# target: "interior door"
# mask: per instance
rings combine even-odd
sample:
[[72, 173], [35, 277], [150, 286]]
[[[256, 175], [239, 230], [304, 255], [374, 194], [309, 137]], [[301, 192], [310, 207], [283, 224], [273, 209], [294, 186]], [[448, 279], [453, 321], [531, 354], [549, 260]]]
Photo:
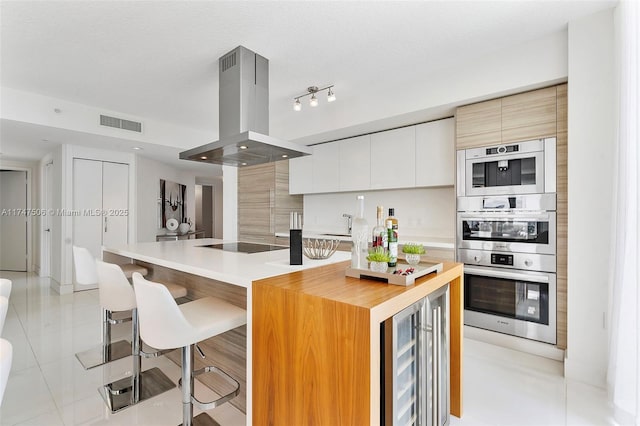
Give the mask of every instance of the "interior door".
[[84, 247], [88, 249], [94, 257], [101, 258], [102, 232], [102, 162], [93, 160], [74, 158], [73, 163], [73, 210], [79, 213], [73, 217], [73, 244], [77, 246]]
[[0, 170], [0, 177], [0, 222], [0, 270], [27, 272], [27, 267], [27, 194], [27, 184], [26, 171]]
[[103, 211], [102, 224], [103, 236], [102, 241], [102, 245], [109, 247], [119, 246], [127, 244], [128, 240], [128, 200], [129, 196], [128, 189], [128, 164], [105, 162], [102, 165], [103, 178], [102, 176], [102, 207]]

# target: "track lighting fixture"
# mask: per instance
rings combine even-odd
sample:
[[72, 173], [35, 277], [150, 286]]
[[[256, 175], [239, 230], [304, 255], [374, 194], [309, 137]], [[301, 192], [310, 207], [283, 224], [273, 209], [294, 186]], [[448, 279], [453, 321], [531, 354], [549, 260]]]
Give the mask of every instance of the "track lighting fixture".
[[302, 107], [300, 100], [300, 98], [311, 95], [309, 103], [310, 107], [316, 107], [319, 102], [315, 94], [319, 92], [327, 89], [327, 101], [332, 102], [336, 100], [336, 96], [332, 89], [334, 85], [331, 85], [320, 89], [316, 86], [311, 86], [307, 88], [307, 93], [294, 97], [294, 102], [293, 109], [296, 111], [301, 111]]

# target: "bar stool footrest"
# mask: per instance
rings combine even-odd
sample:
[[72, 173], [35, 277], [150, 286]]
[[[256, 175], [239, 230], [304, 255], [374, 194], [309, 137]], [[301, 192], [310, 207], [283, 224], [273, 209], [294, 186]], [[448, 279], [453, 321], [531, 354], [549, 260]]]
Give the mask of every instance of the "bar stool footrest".
[[203, 402], [199, 400], [193, 395], [191, 396], [192, 403], [202, 410], [209, 410], [217, 407], [225, 403], [239, 395], [240, 389], [240, 383], [234, 379], [221, 369], [214, 366], [206, 366], [206, 367], [193, 371], [193, 376], [194, 378], [199, 375], [209, 373], [213, 373], [221, 377], [230, 384], [234, 386], [234, 390], [213, 401]]
[[158, 395], [176, 387], [175, 383], [170, 380], [159, 368], [155, 367], [141, 372], [139, 378], [139, 394], [137, 399], [133, 387], [135, 378], [132, 376], [126, 377], [98, 388], [98, 391], [101, 395], [111, 413], [115, 413], [143, 401]]

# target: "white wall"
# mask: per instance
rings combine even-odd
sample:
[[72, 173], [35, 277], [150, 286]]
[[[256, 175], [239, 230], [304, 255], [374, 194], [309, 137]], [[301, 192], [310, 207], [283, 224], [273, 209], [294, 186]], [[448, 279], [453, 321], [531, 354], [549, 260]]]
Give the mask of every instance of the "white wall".
[[[2, 87], [2, 108], [0, 108], [0, 116], [6, 119], [72, 130], [100, 135], [133, 140], [141, 142], [184, 148], [189, 148], [210, 142], [214, 135], [208, 132], [178, 126], [167, 123], [107, 110], [34, 93], [21, 91], [10, 88]], [[102, 114], [136, 121], [143, 122], [143, 133], [138, 133], [99, 125], [99, 117]]]
[[569, 74], [568, 99], [568, 342], [565, 364], [565, 373], [567, 377], [604, 387], [607, 364], [608, 331], [605, 324], [608, 296], [608, 269], [611, 255], [612, 193], [614, 173], [614, 97], [613, 52], [613, 11], [610, 9], [569, 23], [568, 42], [568, 68]]
[[191, 220], [195, 220], [195, 175], [191, 172], [181, 171], [165, 164], [144, 157], [136, 156], [137, 174], [136, 181], [137, 195], [136, 204], [138, 213], [136, 218], [137, 224], [137, 242], [154, 242], [159, 230], [158, 219], [159, 181], [163, 179], [186, 185], [186, 197], [187, 205], [186, 214]]
[[386, 218], [389, 208], [395, 208], [395, 216], [399, 222], [399, 234], [410, 236], [435, 237], [444, 237], [453, 239], [455, 234], [455, 196], [453, 187], [428, 188], [393, 190], [365, 191], [330, 194], [312, 194], [304, 196], [304, 207], [303, 218], [305, 231], [310, 232], [316, 231], [334, 233], [345, 233], [347, 229], [347, 220], [342, 215], [346, 213], [354, 215], [356, 210], [356, 195], [365, 195], [365, 217], [371, 229], [376, 224], [376, 206], [381, 204], [384, 208], [384, 218]]

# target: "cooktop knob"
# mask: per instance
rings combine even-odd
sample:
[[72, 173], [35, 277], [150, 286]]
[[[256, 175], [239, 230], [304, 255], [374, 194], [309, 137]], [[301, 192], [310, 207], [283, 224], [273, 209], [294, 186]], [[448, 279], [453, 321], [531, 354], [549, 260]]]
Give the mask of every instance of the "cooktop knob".
[[526, 259], [524, 262], [525, 266], [530, 267], [531, 267], [533, 263], [530, 259]]

